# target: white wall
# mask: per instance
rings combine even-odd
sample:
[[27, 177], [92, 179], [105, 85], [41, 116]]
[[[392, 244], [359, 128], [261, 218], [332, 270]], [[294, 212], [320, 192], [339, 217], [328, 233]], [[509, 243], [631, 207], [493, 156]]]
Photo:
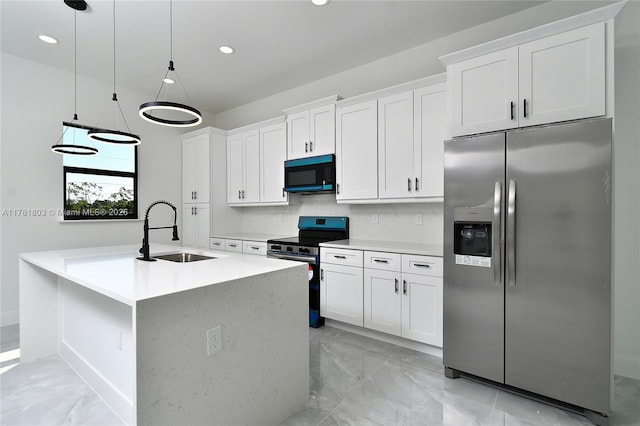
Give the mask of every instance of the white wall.
[[615, 371], [619, 374], [640, 380], [640, 226], [638, 222], [640, 218], [640, 100], [640, 2], [629, 2], [616, 17], [615, 63], [614, 202], [614, 341], [614, 361]]
[[[61, 135], [63, 121], [70, 121], [73, 115], [73, 74], [2, 53], [1, 59], [1, 207], [5, 212], [14, 209], [61, 209], [63, 201], [62, 156], [51, 152], [50, 148]], [[57, 216], [17, 217], [6, 214], [1, 217], [1, 251], [0, 300], [1, 326], [18, 322], [18, 254], [24, 252], [79, 247], [140, 243], [142, 238], [142, 221], [125, 222], [59, 223]], [[178, 130], [149, 124], [137, 116], [138, 105], [148, 100], [146, 96], [118, 88], [118, 97], [132, 131], [143, 138], [138, 152], [139, 184], [139, 217], [143, 217], [146, 206], [157, 199], [166, 199], [178, 205], [181, 201], [181, 141]], [[78, 113], [81, 124], [95, 125], [103, 114], [106, 125], [113, 110], [111, 84], [88, 79], [78, 75]], [[152, 214], [151, 220], [169, 223], [172, 218], [171, 210], [158, 207]], [[150, 240], [169, 243], [172, 235], [159, 231], [152, 231]]]
[[[614, 334], [613, 357], [615, 373], [640, 379], [640, 249], [640, 228], [637, 221], [640, 216], [640, 163], [639, 130], [640, 124], [639, 61], [640, 43], [638, 39], [639, 2], [629, 2], [619, 15], [616, 24], [615, 83], [615, 173], [614, 288]], [[531, 9], [436, 40], [376, 61], [218, 114], [214, 118], [215, 127], [229, 129], [281, 115], [283, 109], [335, 94], [346, 98], [439, 73], [445, 70], [437, 57], [582, 12], [593, 7], [593, 3], [576, 1], [572, 2], [550, 2]], [[319, 195], [299, 198], [299, 204], [288, 207], [242, 208], [242, 232], [269, 232], [295, 235], [298, 214], [345, 215], [351, 218], [351, 236], [355, 238], [413, 242], [442, 243], [442, 204], [360, 206], [339, 205], [327, 197]], [[380, 225], [371, 224], [371, 213], [380, 214]], [[415, 216], [419, 213], [423, 214], [423, 225], [415, 225]]]

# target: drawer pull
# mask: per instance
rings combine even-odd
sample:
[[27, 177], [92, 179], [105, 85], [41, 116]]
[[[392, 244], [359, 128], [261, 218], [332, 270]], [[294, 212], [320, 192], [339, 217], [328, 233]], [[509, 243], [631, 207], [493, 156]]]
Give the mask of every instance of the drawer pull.
[[388, 260], [382, 259], [372, 259], [375, 261], [373, 262], [382, 263], [388, 264], [389, 262]]
[[237, 247], [237, 244], [229, 244], [230, 247], [235, 247], [233, 248]]
[[334, 258], [341, 259], [346, 259], [346, 256], [340, 255], [334, 255]]
[[221, 244], [220, 242], [214, 242], [213, 245], [218, 246], [222, 245]]
[[260, 248], [256, 246], [251, 246], [250, 248], [254, 250], [259, 250]]
[[432, 267], [428, 264], [426, 264], [414, 263], [415, 268], [416, 267], [421, 267], [430, 268]]

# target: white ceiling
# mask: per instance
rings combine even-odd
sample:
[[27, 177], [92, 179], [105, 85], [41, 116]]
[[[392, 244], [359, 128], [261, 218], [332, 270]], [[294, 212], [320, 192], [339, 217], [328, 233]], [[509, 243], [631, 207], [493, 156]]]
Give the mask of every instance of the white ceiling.
[[[445, 36], [544, 3], [538, 0], [486, 1], [357, 1], [335, 0], [323, 7], [314, 6], [307, 0], [271, 1], [213, 1], [173, 0], [173, 57], [177, 71], [194, 105], [201, 110], [216, 113], [307, 83]], [[169, 58], [169, 1], [118, 0], [116, 4], [116, 34], [117, 84], [149, 95], [150, 100], [155, 97], [167, 67]], [[1, 51], [55, 67], [73, 70], [74, 11], [59, 0], [1, 0]], [[112, 83], [113, 77], [113, 2], [106, 0], [88, 0], [89, 8], [84, 12], [78, 12], [78, 73]], [[48, 45], [38, 40], [38, 34], [52, 35], [61, 41], [56, 45]], [[229, 44], [237, 50], [232, 56], [217, 52], [220, 44]], [[182, 101], [182, 92], [174, 85], [168, 99]], [[601, 6], [600, 2], [593, 2], [593, 8]]]

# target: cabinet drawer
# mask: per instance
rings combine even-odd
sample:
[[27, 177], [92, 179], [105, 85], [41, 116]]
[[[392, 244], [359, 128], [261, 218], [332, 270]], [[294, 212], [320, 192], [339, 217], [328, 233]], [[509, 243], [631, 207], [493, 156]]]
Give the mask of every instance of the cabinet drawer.
[[332, 248], [326, 248], [322, 247], [320, 251], [320, 259], [321, 263], [325, 263], [361, 267], [363, 266], [363, 251], [359, 250], [340, 249]]
[[266, 242], [244, 241], [243, 244], [243, 253], [247, 254], [251, 254], [260, 255], [266, 256], [267, 245]]
[[381, 270], [394, 271], [398, 272], [401, 271], [401, 255], [397, 253], [393, 253], [369, 251], [364, 251], [364, 268], [378, 269]]
[[443, 262], [441, 257], [437, 257], [414, 255], [406, 255], [402, 254], [402, 273], [409, 273], [432, 276], [441, 277], [443, 276]]
[[225, 240], [225, 247], [227, 251], [230, 251], [242, 253], [243, 249], [243, 244], [242, 240]]
[[210, 238], [209, 248], [211, 249], [218, 250], [226, 250], [226, 246], [225, 241], [224, 239], [214, 238]]

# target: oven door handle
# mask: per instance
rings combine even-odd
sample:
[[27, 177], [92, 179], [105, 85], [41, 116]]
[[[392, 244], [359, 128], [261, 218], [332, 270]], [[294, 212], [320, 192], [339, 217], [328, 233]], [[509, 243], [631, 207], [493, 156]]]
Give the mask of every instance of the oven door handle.
[[268, 252], [267, 257], [272, 258], [274, 258], [286, 260], [290, 260], [304, 262], [314, 265], [318, 263], [316, 257], [312, 256], [305, 256], [291, 255], [277, 254], [269, 253]]

